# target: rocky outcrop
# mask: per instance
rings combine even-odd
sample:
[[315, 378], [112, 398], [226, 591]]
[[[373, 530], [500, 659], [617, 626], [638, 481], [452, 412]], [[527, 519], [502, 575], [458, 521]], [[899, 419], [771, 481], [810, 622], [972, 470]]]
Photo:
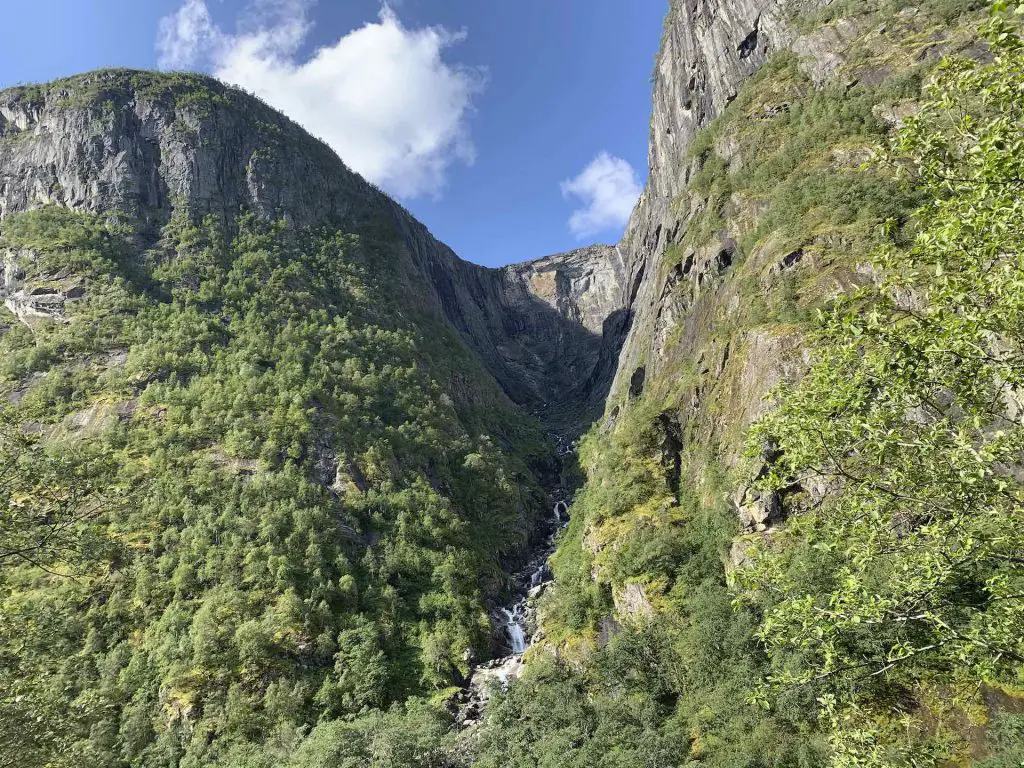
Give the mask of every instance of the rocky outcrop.
[[34, 260], [34, 255], [27, 251], [16, 252], [0, 250], [0, 298], [8, 310], [21, 322], [31, 327], [41, 322], [65, 320], [66, 306], [83, 298], [85, 291], [82, 280], [66, 268], [52, 273], [44, 273], [36, 279], [27, 282], [24, 278], [24, 263]]
[[[152, 245], [173, 217], [184, 215], [196, 220], [212, 216], [229, 227], [241, 211], [290, 222], [297, 227], [333, 227], [386, 243], [399, 274], [408, 278], [413, 299], [421, 302], [426, 286], [428, 310], [443, 313], [512, 399], [541, 413], [551, 404], [582, 401], [598, 411], [610, 381], [622, 336], [625, 268], [617, 247], [598, 246], [503, 269], [488, 269], [462, 261], [398, 204], [350, 170], [328, 147], [258, 100], [203, 76], [111, 70], [87, 74], [45, 86], [20, 87], [0, 92], [0, 220], [22, 211], [50, 204], [117, 217], [134, 229], [141, 249]], [[68, 296], [59, 293], [17, 297], [5, 288], [11, 308], [23, 319], [58, 315]]]
[[686, 172], [688, 147], [698, 131], [721, 113], [736, 95], [742, 84], [763, 66], [771, 54], [788, 47], [795, 36], [791, 26], [794, 10], [807, 10], [827, 4], [826, 0], [672, 0], [666, 21], [662, 44], [656, 60], [649, 152], [650, 178], [647, 189], [630, 225], [630, 233], [646, 229], [645, 220], [682, 192], [688, 180]]
[[[811, 363], [806, 333], [814, 328], [814, 309], [879, 277], [866, 263], [880, 223], [914, 205], [882, 170], [864, 169], [877, 145], [919, 110], [919, 85], [939, 57], [951, 53], [984, 60], [974, 23], [983, 10], [980, 3], [954, 23], [930, 8], [907, 3], [843, 3], [817, 14], [830, 0], [672, 0], [656, 65], [648, 183], [619, 246], [625, 265], [626, 307], [630, 322], [601, 424], [611, 440], [643, 433], [645, 458], [665, 468], [667, 489], [693, 491], [700, 504], [728, 506], [744, 531], [731, 550], [728, 568], [742, 567], [753, 542], [774, 536], [787, 519], [817, 507], [837, 488], [832, 478], [810, 473], [773, 492], [762, 489], [772, 452], [745, 451], [751, 427], [787, 394], [779, 385], [797, 381]], [[644, 616], [649, 601], [624, 577], [611, 585], [616, 619], [625, 621]], [[614, 537], [593, 523], [583, 534], [583, 548], [607, 560]], [[604, 484], [608, 466], [622, 455], [611, 449], [592, 461], [591, 475]], [[913, 307], [915, 297], [896, 295], [898, 303]], [[594, 581], [613, 579], [595, 568]]]
[[524, 294], [541, 299], [567, 319], [575, 321], [594, 335], [601, 335], [605, 321], [612, 312], [623, 304], [624, 266], [618, 247], [597, 245], [508, 267], [504, 271], [510, 281], [521, 286]]
[[[698, 132], [724, 113], [744, 85], [776, 54], [789, 51], [812, 90], [841, 81], [846, 87], [874, 87], [900, 72], [952, 52], [984, 59], [974, 34], [958, 35], [956, 30], [907, 1], [904, 8], [853, 4], [831, 21], [813, 24], [814, 13], [832, 4], [832, 0], [671, 0], [655, 68], [649, 152], [649, 182], [633, 213], [619, 249], [625, 263], [626, 307], [632, 320], [612, 385], [608, 409], [618, 406], [633, 392], [635, 372], [643, 367], [649, 382], [660, 374], [670, 334], [680, 334], [690, 360], [700, 357], [716, 312], [720, 323], [737, 308], [732, 304], [752, 298], [729, 290], [727, 271], [732, 267], [740, 236], [752, 234], [762, 214], [761, 201], [732, 196], [718, 213], [720, 227], [679, 259], [665, 259], [670, 248], [681, 247], [691, 225], [710, 202], [693, 194], [690, 183], [712, 153], [734, 173], [750, 159], [742, 157], [737, 140], [726, 132], [698, 157], [692, 150]], [[760, 242], [758, 253], [775, 279], [788, 270], [814, 268], [802, 262], [803, 251], [791, 248], [776, 254], [778, 243]], [[896, 127], [918, 109], [914, 101], [876, 104], [875, 117]], [[789, 102], [759, 102], [755, 93], [751, 119], [768, 120], [789, 110]], [[836, 147], [836, 165], [856, 168], [870, 153]], [[776, 370], [790, 366], [787, 361], [777, 358], [765, 361]], [[755, 402], [764, 392], [749, 390], [745, 397]], [[927, 32], [927, 45], [913, 40]], [[717, 300], [707, 296], [723, 289]]]

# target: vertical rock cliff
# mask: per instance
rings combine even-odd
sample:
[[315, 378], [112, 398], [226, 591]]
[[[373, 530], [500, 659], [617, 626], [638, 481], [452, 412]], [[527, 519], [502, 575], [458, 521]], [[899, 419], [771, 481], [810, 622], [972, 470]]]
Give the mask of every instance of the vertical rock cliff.
[[[837, 6], [828, 0], [672, 0], [655, 66], [649, 154], [649, 181], [619, 246], [625, 263], [627, 308], [631, 320], [607, 406], [620, 409], [652, 383], [672, 378], [693, 383], [688, 402], [670, 401], [673, 418], [701, 430], [697, 443], [718, 443], [735, 461], [738, 435], [764, 409], [763, 396], [778, 382], [801, 371], [800, 326], [789, 316], [809, 313], [822, 299], [868, 278], [858, 270], [855, 249], [869, 247], [867, 231], [888, 216], [901, 216], [907, 209], [896, 192], [877, 193], [886, 183], [858, 170], [878, 142], [913, 109], [921, 80], [944, 54], [961, 52], [978, 55], [976, 36], [970, 24], [951, 24], [949, 13], [907, 2]], [[967, 12], [981, 5], [965, 1], [953, 10]]]
[[371, 237], [384, 233], [403, 265], [400, 273], [430, 289], [434, 310], [443, 313], [514, 401], [539, 412], [554, 403], [586, 401], [589, 412], [600, 408], [621, 337], [622, 321], [613, 319], [605, 333], [605, 321], [624, 306], [625, 269], [618, 248], [597, 246], [504, 269], [488, 269], [462, 261], [398, 204], [349, 170], [328, 147], [264, 104], [205, 77], [103, 70], [42, 87], [16, 88], [0, 93], [0, 219], [31, 208], [52, 204], [89, 212], [116, 213], [134, 230], [141, 248], [153, 242], [175, 214], [199, 221], [208, 216], [228, 225], [241, 212], [250, 211], [265, 219], [283, 219], [298, 227], [337, 227]]
[[730, 524], [739, 522], [730, 560], [742, 564], [747, 541], [777, 528], [800, 504], [817, 503], [825, 490], [813, 483], [788, 489], [786, 498], [759, 495], [747, 485], [772, 452], [766, 445], [762, 457], [744, 456], [747, 429], [772, 406], [769, 395], [779, 383], [798, 380], [809, 363], [805, 335], [814, 327], [814, 312], [831, 299], [878, 277], [865, 264], [885, 221], [903, 221], [916, 204], [911, 194], [882, 169], [863, 165], [906, 116], [915, 113], [923, 82], [945, 54], [984, 55], [975, 28], [981, 4], [886, 2], [838, 5], [824, 0], [672, 0], [655, 69], [648, 183], [618, 247], [624, 261], [624, 315], [629, 323], [601, 422], [593, 432], [582, 461], [588, 475], [569, 537], [556, 557], [584, 559], [565, 581], [585, 580], [581, 591], [598, 587], [609, 599], [608, 612], [619, 619], [651, 614], [668, 595], [674, 572], [618, 555], [650, 537], [648, 517], [665, 516], [664, 530], [686, 523], [684, 496], [713, 511], [723, 504]]
[[[683, 238], [690, 212], [678, 205], [693, 174], [699, 170], [699, 158], [691, 157], [691, 147], [697, 133], [725, 111], [745, 82], [762, 68], [771, 55], [788, 49], [797, 37], [792, 25], [796, 13], [827, 5], [829, 0], [703, 0], [684, 2], [672, 1], [666, 20], [662, 43], [656, 60], [649, 148], [649, 182], [629, 222], [621, 247], [626, 255], [629, 285], [634, 296], [630, 306], [635, 318], [619, 364], [614, 391], [625, 389], [653, 340], [652, 327], [662, 311], [668, 282], [679, 278], [664, 275], [659, 263], [666, 249]], [[731, 246], [723, 241], [725, 256], [713, 255], [718, 262], [726, 258]]]

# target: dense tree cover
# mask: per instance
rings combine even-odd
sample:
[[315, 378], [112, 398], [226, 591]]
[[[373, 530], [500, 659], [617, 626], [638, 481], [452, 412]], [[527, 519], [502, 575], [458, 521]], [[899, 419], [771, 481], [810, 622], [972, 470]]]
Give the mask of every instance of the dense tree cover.
[[36, 436], [24, 434], [21, 424], [13, 422], [8, 414], [0, 413], [0, 569], [26, 564], [57, 573], [74, 574], [79, 567], [87, 564], [103, 542], [94, 538], [90, 522], [125, 502], [126, 492], [110, 482], [113, 468], [108, 458], [90, 446], [69, 446], [54, 451]]
[[[817, 478], [834, 488], [821, 506], [792, 520], [743, 576], [754, 600], [767, 606], [759, 632], [771, 657], [770, 692], [799, 686], [814, 691], [832, 736], [832, 764], [839, 766], [923, 765], [964, 754], [964, 725], [1000, 715], [981, 706], [986, 689], [1012, 699], [1024, 695], [1024, 503], [1019, 470], [1024, 442], [1019, 392], [1024, 384], [1024, 180], [1024, 42], [1001, 2], [983, 32], [993, 51], [991, 64], [955, 59], [943, 64], [918, 114], [902, 129], [888, 157], [932, 201], [917, 213], [909, 245], [897, 238], [877, 256], [883, 280], [824, 314], [816, 340], [816, 363], [802, 383], [779, 392], [780, 408], [756, 429], [754, 451], [769, 442], [783, 454], [765, 483], [773, 489], [793, 488]], [[990, 764], [1018, 764], [1022, 741], [1012, 717], [1004, 716], [993, 742], [1006, 753]]]
[[[814, 734], [813, 698], [798, 690], [767, 713], [751, 699], [752, 683], [768, 672], [767, 660], [755, 637], [759, 614], [748, 608], [735, 609], [722, 561], [739, 526], [734, 512], [724, 504], [720, 477], [698, 494], [686, 481], [679, 483], [662, 457], [662, 432], [653, 403], [641, 403], [624, 413], [614, 432], [593, 431], [584, 442], [580, 457], [589, 479], [572, 506], [573, 518], [553, 560], [557, 586], [541, 606], [548, 642], [561, 649], [562, 661], [555, 661], [542, 649], [536, 651], [525, 677], [490, 709], [481, 742], [480, 766], [660, 768], [683, 765], [734, 766], [819, 765], [822, 748]], [[613, 601], [629, 583], [641, 586], [653, 612], [648, 616], [621, 613], [622, 627], [608, 621]]]
[[[0, 454], [4, 515], [0, 541], [0, 720], [18, 739], [0, 739], [0, 762], [17, 765], [124, 766], [278, 765], [312, 732], [294, 765], [366, 765], [362, 752], [385, 751], [375, 765], [410, 765], [396, 753], [417, 749], [417, 733], [437, 730], [439, 714], [410, 702], [408, 713], [381, 714], [410, 696], [442, 690], [466, 673], [469, 652], [486, 657], [492, 637], [482, 600], [503, 585], [502, 559], [520, 555], [540, 495], [530, 467], [544, 451], [538, 430], [523, 421], [409, 281], [385, 227], [362, 238], [328, 231], [307, 232], [242, 216], [233, 229], [175, 219], [156, 245], [142, 254], [129, 229], [110, 221], [50, 208], [4, 220], [2, 243], [20, 256], [30, 286], [73, 272], [85, 280], [85, 299], [68, 305], [68, 321], [13, 326], [0, 339], [0, 377], [15, 403], [4, 407]], [[352, 755], [324, 764], [320, 749]]]
[[[838, 232], [854, 260], [866, 261], [868, 244], [883, 242], [874, 273], [883, 281], [841, 301], [820, 321], [772, 310], [731, 322], [782, 322], [814, 330], [815, 364], [804, 383], [779, 392], [780, 410], [761, 423], [750, 439], [753, 456], [783, 455], [761, 490], [779, 492], [796, 515], [771, 534], [746, 536], [734, 561], [729, 551], [740, 528], [725, 499], [743, 478], [718, 476], [714, 444], [686, 445], [681, 477], [666, 422], [693, 384], [683, 366], [676, 381], [649, 378], [643, 397], [624, 406], [614, 426], [593, 429], [580, 454], [588, 478], [572, 509], [573, 521], [555, 556], [556, 587], [543, 604], [545, 627], [559, 660], [538, 654], [526, 676], [492, 707], [483, 741], [483, 765], [721, 766], [835, 766], [1020, 765], [1024, 613], [1020, 413], [1022, 270], [1021, 170], [1024, 159], [1024, 54], [1017, 31], [999, 15], [983, 30], [996, 55], [992, 64], [955, 60], [944, 64], [886, 159], [875, 171], [834, 169], [834, 148], [882, 138], [884, 127], [872, 114], [879, 90], [822, 91], [792, 104], [786, 117], [758, 124], [762, 146], [749, 145], [729, 114], [698, 138], [693, 151], [706, 161], [690, 183], [711, 200], [686, 236], [695, 244], [722, 226], [719, 202], [740, 191], [766, 203], [750, 245], [776, 233], [801, 238], [812, 232]], [[780, 57], [729, 108], [739, 115], [753, 110], [794, 67]], [[714, 156], [714, 144], [726, 134], [754, 155], [738, 171]], [[891, 100], [917, 96], [923, 68], [881, 86]], [[625, 587], [641, 586], [648, 611], [627, 606]], [[927, 6], [944, 17], [976, 4], [934, 2]], [[833, 493], [815, 508], [820, 488]], [[615, 608], [624, 626], [608, 624]], [[904, 213], [925, 203], [909, 222]]]

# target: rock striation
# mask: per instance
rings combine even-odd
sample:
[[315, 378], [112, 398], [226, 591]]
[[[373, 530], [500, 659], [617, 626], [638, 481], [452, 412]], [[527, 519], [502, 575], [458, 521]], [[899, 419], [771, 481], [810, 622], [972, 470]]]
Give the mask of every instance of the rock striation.
[[[542, 413], [552, 403], [581, 401], [599, 411], [610, 380], [625, 325], [623, 321], [625, 265], [615, 246], [597, 246], [501, 269], [488, 269], [461, 260], [397, 203], [353, 172], [324, 144], [257, 99], [202, 76], [106, 69], [43, 86], [20, 87], [0, 92], [0, 219], [47, 204], [122, 218], [137, 233], [140, 249], [152, 245], [175, 215], [198, 220], [211, 216], [229, 226], [241, 212], [287, 221], [298, 227], [332, 227], [386, 242], [403, 275], [431, 291], [433, 310], [443, 313], [513, 401]], [[16, 296], [8, 284], [4, 299], [17, 304], [19, 317], [57, 313], [41, 305], [50, 299]]]

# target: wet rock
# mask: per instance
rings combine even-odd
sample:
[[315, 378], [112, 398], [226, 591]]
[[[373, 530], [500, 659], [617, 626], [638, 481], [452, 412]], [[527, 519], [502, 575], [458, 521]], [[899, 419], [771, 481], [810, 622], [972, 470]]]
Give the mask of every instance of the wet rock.
[[477, 719], [495, 691], [502, 691], [507, 689], [509, 684], [522, 675], [525, 666], [521, 656], [514, 655], [483, 664], [473, 670], [466, 692], [466, 703], [463, 710], [466, 715], [463, 721]]
[[351, 459], [343, 458], [338, 461], [330, 489], [342, 499], [352, 494], [364, 494], [369, 488], [369, 484], [358, 466]]

